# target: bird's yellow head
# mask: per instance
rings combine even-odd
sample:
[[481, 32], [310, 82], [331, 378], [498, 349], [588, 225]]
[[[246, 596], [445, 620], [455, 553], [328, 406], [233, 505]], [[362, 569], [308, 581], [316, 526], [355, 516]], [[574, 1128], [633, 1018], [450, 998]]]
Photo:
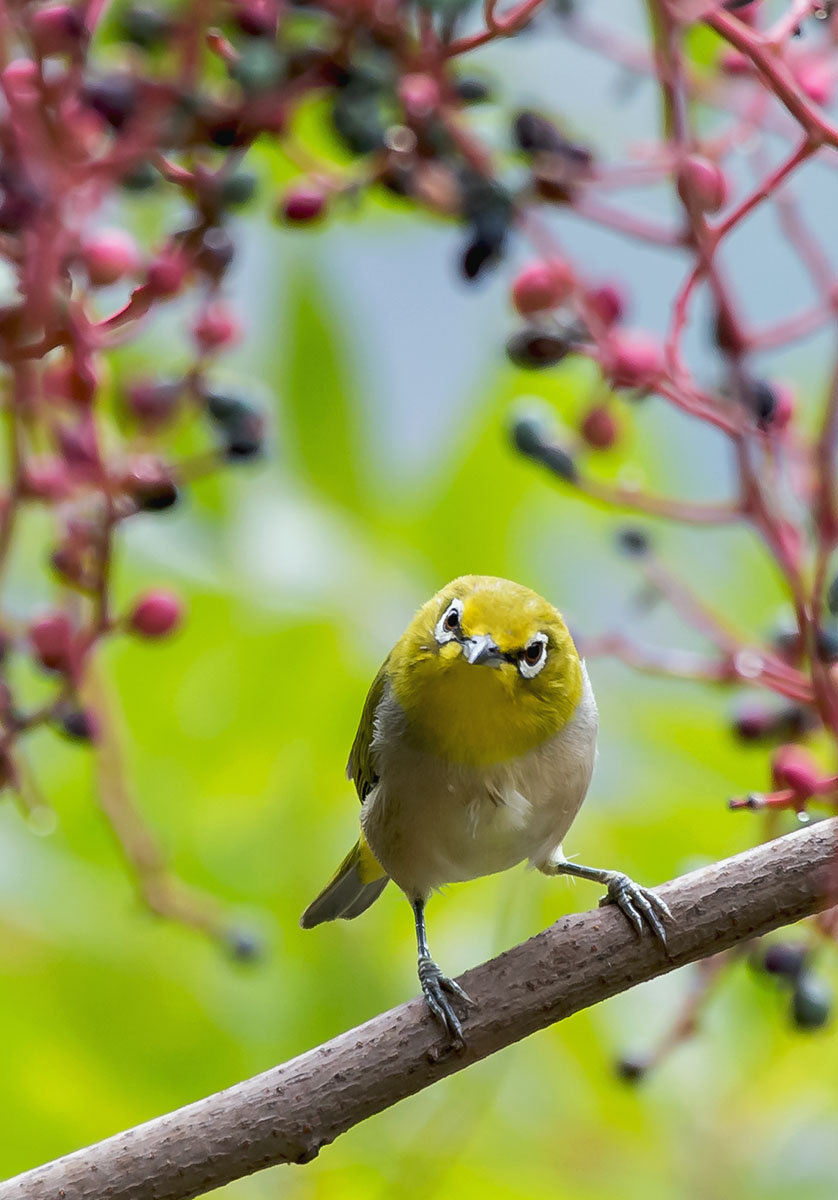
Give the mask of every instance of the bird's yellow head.
[[553, 606], [528, 588], [500, 578], [474, 575], [459, 577], [440, 591], [420, 609], [389, 657], [388, 674], [393, 692], [406, 714], [409, 729], [419, 745], [450, 761], [474, 765], [487, 765], [516, 758], [553, 736], [570, 720], [581, 698], [583, 682], [581, 661], [563, 619]]

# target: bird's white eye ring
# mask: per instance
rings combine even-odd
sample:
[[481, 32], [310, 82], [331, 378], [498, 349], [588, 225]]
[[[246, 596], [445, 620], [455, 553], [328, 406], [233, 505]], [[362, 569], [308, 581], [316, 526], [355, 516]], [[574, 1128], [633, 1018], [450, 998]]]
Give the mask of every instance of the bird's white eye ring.
[[463, 610], [463, 603], [458, 599], [453, 599], [439, 618], [435, 630], [435, 636], [438, 643], [443, 644], [454, 639], [461, 631], [461, 622]]
[[526, 679], [532, 678], [540, 672], [546, 662], [548, 637], [543, 633], [537, 633], [518, 655], [518, 671]]

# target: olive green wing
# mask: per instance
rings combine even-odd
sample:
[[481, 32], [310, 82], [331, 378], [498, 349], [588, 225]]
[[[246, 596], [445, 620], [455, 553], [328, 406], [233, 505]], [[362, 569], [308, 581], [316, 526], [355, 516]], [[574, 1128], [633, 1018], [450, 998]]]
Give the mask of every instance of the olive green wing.
[[361, 803], [379, 780], [375, 767], [372, 748], [375, 715], [386, 689], [389, 655], [378, 672], [369, 690], [362, 713], [359, 726], [351, 749], [347, 769], [347, 777], [353, 781]]

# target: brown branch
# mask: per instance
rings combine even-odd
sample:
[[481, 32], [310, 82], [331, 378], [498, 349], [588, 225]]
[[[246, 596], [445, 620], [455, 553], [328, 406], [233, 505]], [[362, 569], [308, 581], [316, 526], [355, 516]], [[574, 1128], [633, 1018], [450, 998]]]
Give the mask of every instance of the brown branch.
[[834, 903], [838, 846], [838, 819], [834, 817], [663, 885], [660, 891], [673, 912], [668, 955], [653, 938], [635, 939], [620, 912], [607, 908], [565, 918], [527, 942], [466, 973], [461, 981], [477, 1003], [466, 1023], [467, 1050], [441, 1057], [436, 1052], [439, 1034], [422, 1001], [411, 1001], [294, 1059], [228, 1089], [0, 1184], [0, 1200], [186, 1200], [274, 1164], [309, 1162], [326, 1145], [354, 1125], [451, 1074], [555, 1022], [637, 984], [824, 909]]

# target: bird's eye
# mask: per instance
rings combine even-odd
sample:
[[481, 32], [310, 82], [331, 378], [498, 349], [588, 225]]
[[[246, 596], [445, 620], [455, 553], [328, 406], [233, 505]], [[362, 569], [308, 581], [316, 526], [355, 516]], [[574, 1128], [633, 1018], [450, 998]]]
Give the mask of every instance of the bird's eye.
[[542, 633], [538, 633], [518, 655], [519, 673], [526, 678], [533, 678], [542, 668], [546, 660], [547, 652], [547, 637]]
[[462, 631], [461, 623], [463, 608], [462, 601], [454, 599], [443, 612], [436, 624], [435, 635], [437, 642], [441, 644], [452, 641], [460, 635]]

